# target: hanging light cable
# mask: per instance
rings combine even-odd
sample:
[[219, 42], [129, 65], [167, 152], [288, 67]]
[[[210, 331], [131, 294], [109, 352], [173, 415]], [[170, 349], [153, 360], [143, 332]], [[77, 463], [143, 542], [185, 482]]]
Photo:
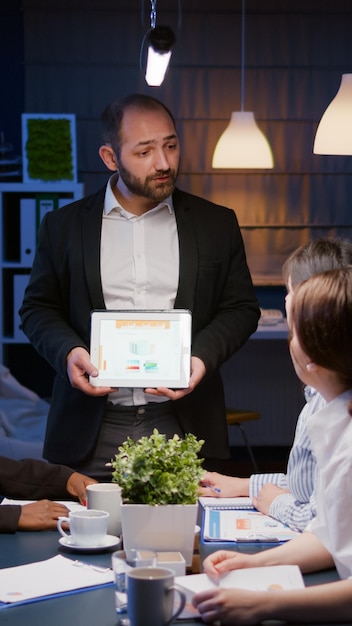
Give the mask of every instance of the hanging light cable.
[[245, 90], [245, 0], [242, 0], [242, 32], [241, 55], [241, 111], [232, 112], [230, 122], [218, 141], [214, 151], [212, 163], [212, 168], [273, 168], [273, 158], [270, 146], [265, 136], [256, 124], [254, 113], [244, 110]]
[[313, 147], [313, 153], [317, 154], [334, 155], [352, 155], [352, 74], [343, 74], [338, 92], [324, 113], [318, 126]]

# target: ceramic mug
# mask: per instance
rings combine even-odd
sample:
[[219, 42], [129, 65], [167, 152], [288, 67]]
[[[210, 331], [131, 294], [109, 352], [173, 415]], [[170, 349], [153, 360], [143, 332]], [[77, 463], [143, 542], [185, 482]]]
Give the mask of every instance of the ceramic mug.
[[[179, 586], [174, 584], [174, 572], [168, 568], [150, 567], [138, 567], [127, 572], [127, 607], [130, 626], [167, 626], [181, 613], [184, 608], [186, 601], [186, 596], [184, 590]], [[176, 611], [174, 605], [174, 592], [178, 593], [180, 601]]]
[[[70, 511], [69, 517], [59, 517], [57, 524], [57, 528], [62, 536], [70, 539], [72, 544], [87, 547], [104, 545], [106, 538], [108, 523], [109, 513], [104, 510], [82, 510]], [[68, 524], [70, 530], [70, 534], [66, 533], [62, 526], [64, 522]]]
[[97, 509], [109, 512], [108, 531], [107, 529], [108, 534], [119, 537], [121, 534], [121, 487], [115, 483], [97, 483], [95, 484], [91, 484], [86, 487], [87, 503], [87, 509]]
[[130, 550], [121, 550], [114, 552], [111, 556], [112, 569], [114, 574], [115, 590], [115, 607], [118, 614], [126, 613], [127, 609], [126, 578], [127, 572], [134, 567], [145, 567], [156, 566], [157, 562], [157, 556], [155, 552], [147, 550], [140, 550], [132, 549]]

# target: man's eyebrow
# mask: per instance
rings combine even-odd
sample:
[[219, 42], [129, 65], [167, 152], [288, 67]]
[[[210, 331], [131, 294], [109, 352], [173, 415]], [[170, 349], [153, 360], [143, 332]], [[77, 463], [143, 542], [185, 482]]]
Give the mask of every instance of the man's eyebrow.
[[[157, 141], [153, 139], [151, 139], [149, 140], [141, 141], [136, 144], [136, 147], [141, 146], [143, 146], [157, 143]], [[166, 142], [175, 139], [177, 139], [177, 136], [175, 132], [174, 134], [172, 134], [163, 138], [163, 142]]]

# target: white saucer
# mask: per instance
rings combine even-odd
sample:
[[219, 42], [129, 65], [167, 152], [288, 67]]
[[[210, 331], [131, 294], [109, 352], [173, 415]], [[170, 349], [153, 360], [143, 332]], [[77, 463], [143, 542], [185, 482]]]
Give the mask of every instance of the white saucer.
[[74, 544], [70, 537], [61, 537], [58, 542], [63, 546], [71, 549], [75, 551], [102, 551], [108, 548], [116, 546], [121, 543], [121, 539], [119, 537], [111, 535], [106, 535], [104, 543], [99, 545], [91, 545], [87, 546]]

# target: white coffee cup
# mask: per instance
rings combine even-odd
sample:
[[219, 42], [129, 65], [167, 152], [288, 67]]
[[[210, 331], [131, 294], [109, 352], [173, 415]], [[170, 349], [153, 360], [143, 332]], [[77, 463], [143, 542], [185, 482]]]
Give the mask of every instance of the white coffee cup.
[[[109, 513], [104, 510], [84, 510], [70, 511], [69, 517], [59, 517], [57, 524], [57, 528], [62, 536], [69, 538], [73, 545], [84, 546], [97, 546], [104, 545], [106, 538], [108, 523]], [[66, 533], [62, 526], [64, 522], [68, 524], [70, 530], [70, 534]]]
[[[174, 572], [168, 568], [150, 567], [138, 567], [127, 572], [127, 601], [128, 615], [130, 622], [130, 626], [166, 626], [172, 622], [182, 611], [186, 602], [186, 596], [184, 590], [179, 586], [174, 584]], [[174, 611], [174, 594], [175, 590], [179, 594], [180, 602], [178, 608]]]
[[98, 509], [109, 513], [108, 527], [107, 531], [109, 535], [120, 536], [122, 528], [121, 523], [121, 487], [115, 483], [95, 483], [87, 486], [86, 491], [88, 509]]

